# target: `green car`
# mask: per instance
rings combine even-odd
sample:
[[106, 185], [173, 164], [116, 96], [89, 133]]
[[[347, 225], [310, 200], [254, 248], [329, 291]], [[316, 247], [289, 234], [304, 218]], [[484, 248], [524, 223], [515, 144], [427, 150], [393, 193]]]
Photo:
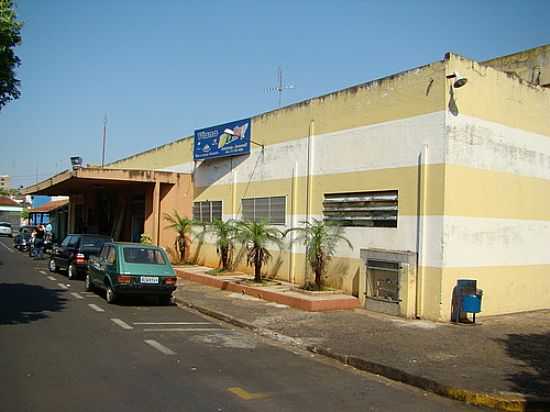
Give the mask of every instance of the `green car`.
[[171, 302], [172, 293], [176, 287], [176, 275], [164, 250], [160, 247], [135, 243], [108, 242], [104, 244], [98, 256], [93, 256], [89, 259], [85, 283], [86, 290], [90, 291], [97, 288], [105, 290], [107, 303], [114, 303], [119, 296], [126, 295], [134, 295], [157, 296], [161, 302], [167, 304]]

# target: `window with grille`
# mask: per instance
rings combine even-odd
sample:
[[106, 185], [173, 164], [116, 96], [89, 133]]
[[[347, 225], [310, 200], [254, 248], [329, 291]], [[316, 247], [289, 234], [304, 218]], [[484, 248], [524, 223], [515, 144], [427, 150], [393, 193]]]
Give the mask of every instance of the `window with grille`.
[[265, 221], [270, 224], [279, 225], [284, 225], [286, 222], [286, 196], [279, 196], [277, 197], [268, 197], [256, 198], [242, 199], [242, 219], [245, 221]]
[[222, 220], [222, 201], [202, 201], [198, 202], [193, 202], [193, 219], [205, 223], [211, 223], [216, 220]]
[[346, 226], [381, 227], [397, 227], [398, 205], [398, 190], [391, 190], [389, 191], [380, 191], [360, 192], [329, 194], [324, 194], [323, 211], [325, 221], [336, 223]]

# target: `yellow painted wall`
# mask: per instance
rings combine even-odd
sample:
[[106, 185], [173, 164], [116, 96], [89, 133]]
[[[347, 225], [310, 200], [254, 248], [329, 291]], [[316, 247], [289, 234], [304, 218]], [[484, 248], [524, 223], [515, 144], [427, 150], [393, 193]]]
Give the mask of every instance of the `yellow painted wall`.
[[[447, 73], [458, 72], [468, 79], [468, 84], [454, 91], [454, 98], [459, 115], [464, 114], [516, 128], [548, 136], [550, 137], [550, 117], [549, 113], [550, 101], [550, 90], [532, 85], [528, 83], [503, 72], [456, 55], [449, 55]], [[450, 103], [450, 89], [451, 81], [447, 81], [446, 96], [446, 103]]]
[[[432, 64], [352, 87], [285, 107], [277, 110], [252, 117], [252, 140], [258, 143], [268, 145], [308, 137], [310, 122], [315, 120], [315, 134], [321, 134], [420, 115], [444, 110], [445, 83], [444, 78], [445, 66], [444, 62], [437, 62]], [[112, 163], [108, 167], [119, 168], [163, 168], [192, 161], [192, 136]]]

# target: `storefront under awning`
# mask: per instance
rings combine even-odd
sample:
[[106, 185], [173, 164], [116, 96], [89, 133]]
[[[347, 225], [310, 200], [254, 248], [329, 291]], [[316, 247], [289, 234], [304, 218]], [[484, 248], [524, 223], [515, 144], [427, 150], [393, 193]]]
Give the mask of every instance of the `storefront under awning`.
[[164, 229], [163, 215], [177, 210], [184, 215], [191, 215], [193, 189], [191, 175], [187, 174], [152, 170], [118, 169], [88, 167], [65, 171], [22, 190], [23, 194], [36, 195], [62, 195], [69, 196], [68, 215], [68, 233], [94, 233], [110, 235], [116, 240], [125, 241], [139, 241], [141, 234], [145, 234], [152, 239], [154, 243], [167, 247], [172, 246], [175, 234]]

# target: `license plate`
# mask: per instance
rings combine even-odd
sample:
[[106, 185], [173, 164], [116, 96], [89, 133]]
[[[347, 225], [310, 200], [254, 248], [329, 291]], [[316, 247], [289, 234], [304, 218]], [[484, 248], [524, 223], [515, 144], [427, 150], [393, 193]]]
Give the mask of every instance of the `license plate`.
[[159, 282], [159, 278], [154, 276], [141, 276], [140, 279], [140, 283], [149, 284], [158, 284]]

